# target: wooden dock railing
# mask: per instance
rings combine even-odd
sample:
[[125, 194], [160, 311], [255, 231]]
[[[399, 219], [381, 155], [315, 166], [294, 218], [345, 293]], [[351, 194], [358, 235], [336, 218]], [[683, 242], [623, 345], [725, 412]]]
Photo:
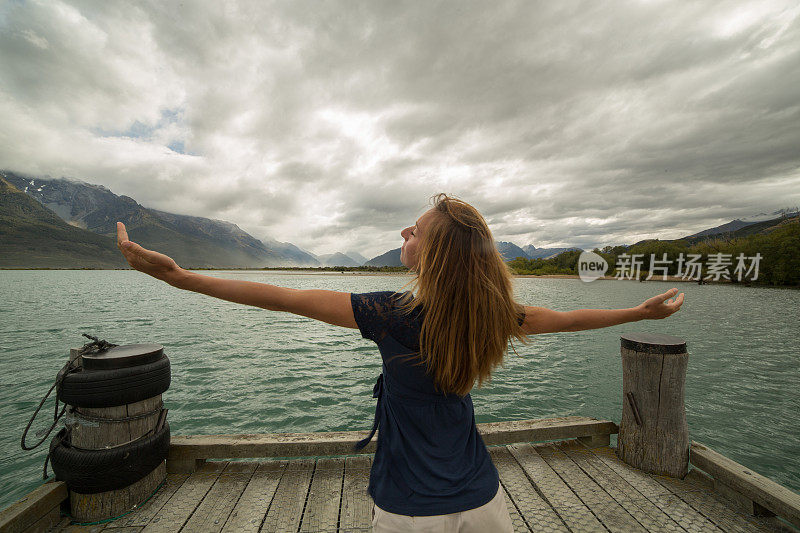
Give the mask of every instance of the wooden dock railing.
[[[167, 472], [192, 472], [207, 459], [332, 456], [354, 455], [353, 446], [369, 434], [365, 431], [345, 432], [252, 434], [234, 435], [173, 436], [167, 460]], [[486, 445], [505, 444], [519, 442], [541, 442], [576, 438], [591, 447], [609, 445], [610, 435], [618, 433], [618, 427], [614, 422], [579, 416], [476, 424]], [[359, 454], [374, 453], [377, 440], [377, 435]]]
[[[701, 444], [692, 440], [690, 454], [690, 462], [695, 467], [693, 471], [695, 475], [704, 475], [709, 483], [713, 483], [713, 488], [734, 502], [751, 516], [777, 516], [787, 521], [797, 528], [800, 528], [800, 495]], [[698, 469], [704, 473], [699, 474]]]

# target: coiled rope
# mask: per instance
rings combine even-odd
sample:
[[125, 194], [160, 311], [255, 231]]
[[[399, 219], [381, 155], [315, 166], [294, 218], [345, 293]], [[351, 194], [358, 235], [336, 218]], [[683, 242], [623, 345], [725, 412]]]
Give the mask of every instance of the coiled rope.
[[[22, 449], [26, 451], [33, 450], [42, 444], [48, 437], [64, 414], [68, 406], [65, 404], [59, 413], [59, 402], [58, 395], [56, 395], [53, 421], [51, 425], [46, 431], [43, 437], [35, 444], [29, 447], [26, 443], [26, 437], [36, 417], [47, 399], [55, 388], [60, 387], [66, 375], [76, 371], [80, 368], [80, 358], [84, 355], [96, 354], [105, 351], [118, 345], [101, 340], [96, 337], [83, 333], [82, 335], [93, 341], [84, 345], [78, 352], [77, 356], [64, 365], [58, 373], [54, 383], [42, 399], [25, 428], [22, 435], [21, 442]], [[49, 452], [43, 466], [43, 479], [47, 480], [47, 466], [49, 459]], [[41, 433], [37, 432], [37, 436]]]

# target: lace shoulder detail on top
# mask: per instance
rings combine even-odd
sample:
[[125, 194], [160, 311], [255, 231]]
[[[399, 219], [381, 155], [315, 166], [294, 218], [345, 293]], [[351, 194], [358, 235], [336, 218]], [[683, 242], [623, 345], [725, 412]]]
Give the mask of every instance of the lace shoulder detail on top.
[[388, 334], [392, 320], [394, 308], [394, 291], [380, 291], [365, 293], [351, 293], [351, 303], [355, 319], [363, 338], [378, 342]]

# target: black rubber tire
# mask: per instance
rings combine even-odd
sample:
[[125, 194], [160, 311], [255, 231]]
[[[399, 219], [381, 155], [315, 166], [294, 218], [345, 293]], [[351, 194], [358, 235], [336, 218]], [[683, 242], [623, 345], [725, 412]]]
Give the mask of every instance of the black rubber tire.
[[171, 381], [171, 371], [168, 357], [164, 356], [153, 363], [126, 368], [103, 370], [89, 370], [83, 369], [66, 375], [57, 391], [58, 399], [65, 404], [77, 407], [97, 408], [117, 406], [138, 402], [161, 394], [169, 388]]
[[100, 450], [82, 450], [74, 448], [63, 442], [66, 434], [66, 428], [62, 429], [52, 440], [50, 446], [50, 461], [57, 480], [64, 481], [70, 490], [83, 494], [92, 494], [124, 488], [141, 479], [154, 470], [167, 456], [170, 443], [170, 432], [169, 425], [166, 421], [163, 427], [156, 433], [122, 446]]

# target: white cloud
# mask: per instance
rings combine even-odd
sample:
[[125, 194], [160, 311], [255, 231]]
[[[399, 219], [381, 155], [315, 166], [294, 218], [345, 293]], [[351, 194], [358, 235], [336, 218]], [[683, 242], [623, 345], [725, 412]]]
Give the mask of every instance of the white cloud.
[[289, 241], [319, 254], [354, 249], [370, 257], [402, 244], [398, 232], [422, 214], [429, 197], [440, 190], [457, 195], [481, 208], [498, 239], [539, 246], [592, 246], [640, 240], [646, 236], [675, 237], [756, 212], [800, 204], [800, 105], [800, 8], [789, 2], [740, 1], [715, 4], [674, 2], [443, 3], [349, 2], [204, 2], [190, 6], [161, 2], [11, 2], [0, 5], [0, 118], [0, 167], [29, 173], [72, 176], [107, 187], [156, 209], [228, 220], [257, 236]]

